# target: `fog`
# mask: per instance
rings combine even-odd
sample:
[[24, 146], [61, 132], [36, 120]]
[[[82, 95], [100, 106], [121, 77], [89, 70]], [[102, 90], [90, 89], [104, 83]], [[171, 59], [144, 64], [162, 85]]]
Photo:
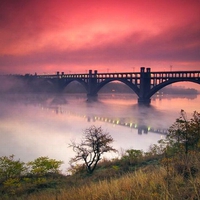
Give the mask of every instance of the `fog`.
[[[64, 161], [62, 169], [65, 173], [70, 158], [75, 154], [68, 146], [71, 140], [78, 142], [81, 140], [83, 131], [87, 128], [93, 125], [97, 126], [110, 133], [114, 140], [113, 147], [120, 151], [120, 149], [139, 149], [148, 151], [150, 145], [157, 143], [158, 140], [165, 137], [165, 132], [180, 115], [180, 110], [183, 109], [188, 113], [188, 119], [194, 110], [200, 111], [199, 103], [200, 101], [200, 96], [192, 97], [188, 98], [184, 97], [158, 98], [152, 99], [151, 106], [147, 107], [138, 106], [137, 101], [137, 97], [133, 94], [100, 94], [97, 102], [88, 103], [86, 100], [86, 94], [23, 94], [1, 94], [0, 97], [0, 156], [7, 156], [14, 154], [16, 158], [26, 162], [33, 160], [41, 156], [46, 156]], [[108, 158], [119, 156], [119, 154], [104, 154]]]

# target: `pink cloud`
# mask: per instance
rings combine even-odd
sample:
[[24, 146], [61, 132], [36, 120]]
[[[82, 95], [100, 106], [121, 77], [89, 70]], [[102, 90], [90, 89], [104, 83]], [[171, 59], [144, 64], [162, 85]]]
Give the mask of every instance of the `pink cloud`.
[[200, 63], [200, 42], [199, 38], [200, 32], [200, 15], [199, 11], [200, 1], [167, 1], [121, 1], [117, 0], [113, 1], [75, 1], [32, 0], [28, 1], [23, 0], [15, 1], [9, 0], [3, 2], [0, 12], [1, 16], [0, 24], [1, 30], [0, 35], [1, 39], [0, 44], [0, 72], [25, 71], [41, 70], [41, 67], [47, 70], [49, 65], [49, 70], [56, 70], [65, 66], [76, 66], [76, 70], [83, 68], [105, 66], [105, 69], [109, 66], [123, 67], [127, 63], [144, 63], [161, 62], [165, 63], [172, 62], [178, 62], [183, 63], [187, 62], [196, 63]]

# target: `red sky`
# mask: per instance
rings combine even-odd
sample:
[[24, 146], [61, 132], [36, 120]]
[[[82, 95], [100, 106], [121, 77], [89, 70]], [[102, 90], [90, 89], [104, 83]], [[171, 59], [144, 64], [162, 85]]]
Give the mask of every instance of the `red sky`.
[[0, 9], [0, 74], [10, 73], [14, 74], [35, 73], [41, 74], [46, 73], [54, 73], [57, 71], [63, 71], [66, 73], [84, 73], [90, 69], [96, 69], [101, 72], [139, 71], [140, 67], [151, 67], [152, 71], [170, 70], [170, 65], [172, 65], [172, 70], [200, 70], [200, 0], [137, 0], [78, 0], [1, 0]]

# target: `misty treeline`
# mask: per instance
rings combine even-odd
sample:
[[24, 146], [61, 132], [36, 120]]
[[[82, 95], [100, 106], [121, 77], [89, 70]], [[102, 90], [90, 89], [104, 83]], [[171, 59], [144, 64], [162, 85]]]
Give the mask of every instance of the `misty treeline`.
[[[18, 75], [0, 75], [1, 84], [0, 85], [0, 92], [3, 93], [16, 93], [45, 92], [58, 92], [60, 91], [59, 84], [58, 86], [55, 82], [48, 80], [50, 79], [39, 79], [37, 78], [33, 75], [24, 75], [26, 76]], [[114, 81], [109, 83], [104, 87], [100, 90], [100, 93], [134, 93], [131, 88], [130, 88], [126, 85], [125, 84], [118, 81]], [[170, 86], [172, 85], [162, 88], [159, 92], [159, 94], [198, 94], [197, 90], [193, 88], [187, 88], [176, 86]], [[73, 81], [65, 87], [64, 92], [69, 93], [86, 93], [86, 91], [84, 87], [78, 82], [77, 81]]]
[[5, 76], [1, 75], [0, 78], [2, 84], [0, 86], [0, 92], [3, 93], [28, 93], [53, 92], [57, 92], [58, 90], [58, 88], [56, 88], [56, 84], [53, 84], [51, 81], [43, 79], [39, 79], [34, 76], [26, 75], [28, 76], [16, 75], [9, 75]]

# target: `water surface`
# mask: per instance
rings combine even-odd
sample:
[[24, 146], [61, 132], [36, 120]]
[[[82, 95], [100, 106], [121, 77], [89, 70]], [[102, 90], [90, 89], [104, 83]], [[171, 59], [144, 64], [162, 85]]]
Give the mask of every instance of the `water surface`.
[[[6, 98], [1, 96], [0, 107], [0, 156], [8, 156], [13, 154], [22, 161], [27, 162], [35, 159], [41, 156], [46, 156], [64, 161], [62, 168], [64, 173], [68, 165], [68, 161], [74, 154], [73, 150], [67, 146], [72, 141], [79, 142], [85, 129], [93, 125], [102, 127], [106, 131], [110, 133], [114, 139], [113, 147], [119, 150], [132, 148], [147, 151], [150, 145], [155, 143], [160, 139], [165, 137], [165, 132], [169, 127], [180, 115], [180, 110], [184, 109], [187, 113], [189, 119], [194, 110], [200, 111], [200, 95], [196, 96], [178, 97], [167, 96], [167, 98], [157, 98], [153, 99], [150, 107], [141, 107], [137, 105], [137, 99], [135, 95], [129, 94], [117, 94], [113, 95], [107, 94], [100, 94], [98, 102], [88, 103], [85, 98], [85, 94], [79, 95], [72, 95], [68, 94], [60, 95], [28, 94], [30, 95], [7, 95]], [[111, 157], [119, 156], [113, 153], [104, 156]]]

